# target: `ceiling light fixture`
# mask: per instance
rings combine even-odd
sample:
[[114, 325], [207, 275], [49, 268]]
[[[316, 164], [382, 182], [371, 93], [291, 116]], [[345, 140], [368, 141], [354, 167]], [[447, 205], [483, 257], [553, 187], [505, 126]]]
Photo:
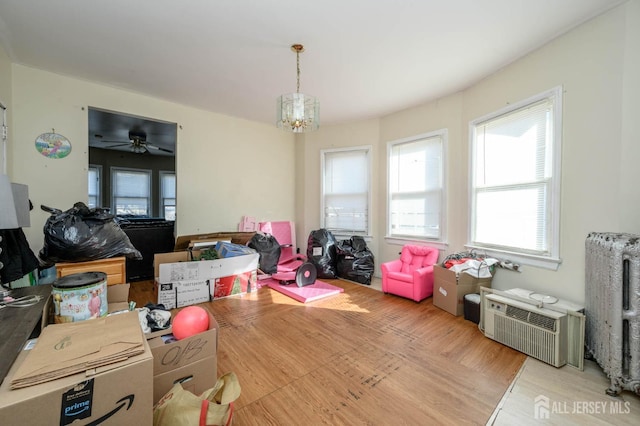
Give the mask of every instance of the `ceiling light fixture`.
[[135, 154], [143, 154], [147, 151], [145, 141], [146, 143], [146, 135], [140, 134], [136, 134], [130, 131], [129, 136], [131, 143], [131, 151]]
[[295, 44], [290, 47], [296, 53], [297, 73], [297, 85], [295, 93], [285, 94], [281, 96], [277, 99], [277, 127], [287, 131], [296, 133], [300, 133], [317, 130], [319, 127], [319, 102], [316, 97], [303, 94], [299, 92], [300, 86], [300, 65], [299, 56], [304, 50], [303, 44]]

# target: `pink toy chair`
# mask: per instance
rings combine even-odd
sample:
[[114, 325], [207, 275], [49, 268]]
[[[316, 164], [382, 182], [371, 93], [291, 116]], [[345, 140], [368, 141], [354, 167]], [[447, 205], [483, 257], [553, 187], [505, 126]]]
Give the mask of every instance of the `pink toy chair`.
[[281, 248], [281, 252], [278, 264], [278, 272], [290, 272], [294, 271], [302, 265], [306, 261], [306, 257], [297, 253], [296, 247], [295, 228], [294, 223], [289, 221], [272, 221], [270, 222], [260, 222], [258, 225], [258, 230], [264, 233], [271, 234], [277, 241]]
[[404, 297], [419, 302], [433, 294], [434, 277], [433, 274], [433, 266], [438, 260], [439, 252], [437, 249], [429, 247], [413, 245], [405, 245], [402, 249], [400, 259], [381, 264], [382, 278], [382, 289], [384, 293], [388, 293]]

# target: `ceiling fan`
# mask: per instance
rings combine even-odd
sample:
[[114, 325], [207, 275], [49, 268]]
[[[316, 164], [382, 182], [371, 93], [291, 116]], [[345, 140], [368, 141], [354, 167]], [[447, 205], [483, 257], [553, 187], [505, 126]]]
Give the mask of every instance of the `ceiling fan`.
[[[143, 154], [152, 150], [160, 151], [168, 153], [173, 154], [173, 151], [165, 148], [159, 147], [147, 141], [147, 136], [145, 132], [141, 131], [129, 131], [129, 142], [119, 141], [109, 141], [105, 140], [100, 142], [107, 143], [115, 143], [115, 145], [108, 146], [108, 148], [113, 148], [127, 146], [129, 145], [131, 147], [131, 151], [138, 154]], [[96, 135], [97, 138], [100, 135]]]

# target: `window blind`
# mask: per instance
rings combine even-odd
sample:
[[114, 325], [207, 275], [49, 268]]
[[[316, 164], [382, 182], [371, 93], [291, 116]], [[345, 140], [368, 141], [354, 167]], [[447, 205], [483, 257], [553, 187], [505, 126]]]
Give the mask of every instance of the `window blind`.
[[550, 237], [550, 207], [553, 164], [553, 98], [546, 98], [528, 106], [475, 125], [474, 168], [474, 191], [475, 201], [473, 235], [474, 243], [520, 250], [536, 254], [548, 254]]
[[440, 135], [391, 145], [389, 167], [389, 234], [393, 236], [412, 236], [439, 239], [441, 235], [442, 185], [442, 160], [443, 141]]
[[341, 231], [353, 233], [368, 233], [368, 227], [369, 179], [369, 170], [368, 149], [329, 151], [324, 152], [323, 188], [324, 222], [324, 227], [333, 231]]

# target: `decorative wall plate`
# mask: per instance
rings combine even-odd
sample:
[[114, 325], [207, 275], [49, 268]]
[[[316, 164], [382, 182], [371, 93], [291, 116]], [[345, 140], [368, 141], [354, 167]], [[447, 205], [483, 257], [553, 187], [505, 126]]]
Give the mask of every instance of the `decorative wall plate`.
[[49, 133], [44, 133], [38, 136], [35, 141], [35, 146], [38, 152], [39, 152], [44, 156], [50, 158], [58, 159], [66, 157], [71, 151], [71, 143], [67, 138], [54, 132]]

